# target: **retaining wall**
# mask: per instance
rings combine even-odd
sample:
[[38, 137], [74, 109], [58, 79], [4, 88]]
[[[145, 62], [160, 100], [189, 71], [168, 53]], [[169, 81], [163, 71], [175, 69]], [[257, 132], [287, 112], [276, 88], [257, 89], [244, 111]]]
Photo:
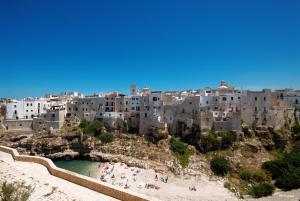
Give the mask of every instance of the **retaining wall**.
[[17, 150], [4, 146], [0, 146], [0, 151], [11, 154], [14, 160], [19, 161], [28, 162], [32, 162], [40, 164], [46, 167], [51, 175], [64, 179], [73, 183], [77, 184], [95, 191], [109, 196], [120, 200], [129, 201], [139, 201], [156, 200], [147, 196], [138, 194], [134, 192], [126, 191], [122, 189], [86, 176], [82, 175], [60, 168], [56, 167], [54, 163], [49, 159], [43, 157], [33, 156], [20, 155]]

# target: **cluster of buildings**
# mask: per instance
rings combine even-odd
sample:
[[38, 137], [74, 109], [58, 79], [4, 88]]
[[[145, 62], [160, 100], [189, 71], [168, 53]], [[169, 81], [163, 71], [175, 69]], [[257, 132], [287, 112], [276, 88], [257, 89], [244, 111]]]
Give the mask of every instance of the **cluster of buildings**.
[[148, 87], [138, 91], [135, 85], [130, 85], [130, 94], [126, 95], [121, 93], [115, 92], [103, 94], [96, 94], [89, 96], [74, 92], [57, 95], [47, 95], [43, 98], [29, 98], [21, 100], [13, 100], [7, 99], [0, 101], [0, 106], [5, 108], [5, 118], [0, 119], [0, 123], [3, 129], [10, 130], [39, 130], [47, 128], [60, 129], [66, 121], [68, 122], [79, 123], [82, 119], [91, 120], [102, 120], [106, 126], [113, 130], [120, 130], [125, 128], [129, 131], [136, 132], [143, 135], [144, 134], [168, 131], [170, 134], [179, 135], [188, 135], [195, 127], [199, 130], [208, 129], [216, 131], [241, 131], [242, 124], [246, 124], [250, 127], [265, 126], [271, 126], [275, 129], [279, 129], [294, 122], [295, 118], [299, 118], [299, 114], [296, 109], [300, 108], [300, 91], [291, 89], [271, 91], [270, 89], [264, 89], [260, 91], [239, 90], [225, 82], [221, 80], [220, 87], [213, 89], [208, 87], [201, 90], [171, 91], [152, 91]]

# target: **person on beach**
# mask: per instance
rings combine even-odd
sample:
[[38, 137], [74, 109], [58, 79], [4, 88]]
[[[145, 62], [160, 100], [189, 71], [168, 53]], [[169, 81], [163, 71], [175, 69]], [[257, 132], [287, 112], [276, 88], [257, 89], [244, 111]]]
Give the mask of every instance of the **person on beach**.
[[157, 173], [155, 176], [155, 179], [157, 182], [158, 178]]

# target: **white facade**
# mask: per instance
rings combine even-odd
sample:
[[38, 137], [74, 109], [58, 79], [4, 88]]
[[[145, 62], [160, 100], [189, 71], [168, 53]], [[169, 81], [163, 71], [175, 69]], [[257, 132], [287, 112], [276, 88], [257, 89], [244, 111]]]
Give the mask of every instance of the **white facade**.
[[25, 99], [23, 100], [18, 100], [20, 101], [15, 100], [10, 103], [6, 103], [6, 119], [9, 120], [28, 119], [32, 119], [41, 115], [41, 114], [45, 114], [48, 108], [49, 110], [51, 106], [50, 102], [49, 104], [46, 99]]
[[213, 103], [213, 93], [212, 89], [207, 87], [208, 88], [206, 88], [200, 92], [200, 108], [207, 107], [211, 106]]
[[137, 95], [130, 95], [125, 97], [125, 112], [139, 112], [140, 110], [140, 106], [141, 96]]

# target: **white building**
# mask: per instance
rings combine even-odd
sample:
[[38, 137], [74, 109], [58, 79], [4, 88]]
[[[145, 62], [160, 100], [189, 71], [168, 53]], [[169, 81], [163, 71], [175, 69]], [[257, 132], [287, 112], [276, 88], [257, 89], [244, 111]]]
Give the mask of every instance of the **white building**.
[[42, 99], [36, 99], [26, 98], [28, 99], [18, 100], [14, 100], [10, 103], [6, 103], [6, 118], [7, 120], [32, 119], [41, 115], [46, 113], [49, 108], [50, 110], [51, 105], [47, 100], [47, 99], [40, 98]]

